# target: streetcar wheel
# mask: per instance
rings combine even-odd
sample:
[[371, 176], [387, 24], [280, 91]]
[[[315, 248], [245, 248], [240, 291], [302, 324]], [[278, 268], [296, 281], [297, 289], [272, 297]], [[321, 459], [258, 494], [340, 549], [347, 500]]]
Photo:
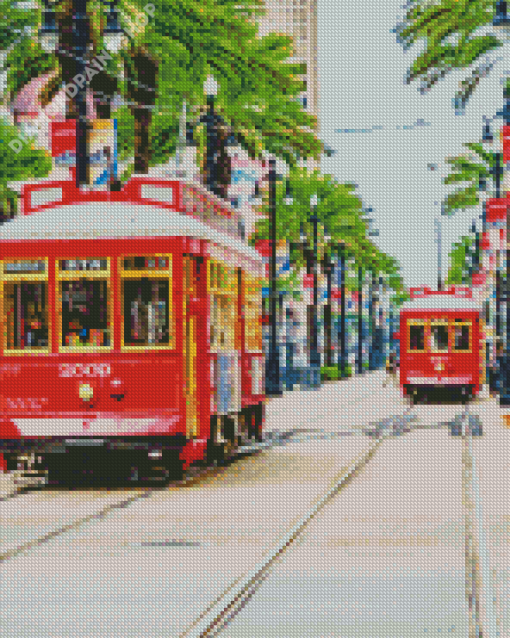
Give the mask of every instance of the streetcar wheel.
[[225, 464], [235, 447], [235, 425], [233, 428], [232, 420], [227, 417], [221, 416], [213, 416], [213, 424], [211, 428], [211, 435], [207, 447], [207, 461], [208, 465], [221, 465]]
[[69, 453], [54, 453], [47, 456], [47, 484], [51, 486], [58, 486], [73, 487], [81, 483], [81, 474], [75, 463], [69, 457]]
[[178, 481], [183, 479], [184, 472], [183, 467], [183, 461], [180, 459], [179, 450], [163, 450], [163, 466], [165, 467], [166, 477], [166, 481]]
[[473, 394], [472, 389], [468, 386], [462, 386], [461, 389], [461, 399], [463, 403], [465, 403], [473, 398]]

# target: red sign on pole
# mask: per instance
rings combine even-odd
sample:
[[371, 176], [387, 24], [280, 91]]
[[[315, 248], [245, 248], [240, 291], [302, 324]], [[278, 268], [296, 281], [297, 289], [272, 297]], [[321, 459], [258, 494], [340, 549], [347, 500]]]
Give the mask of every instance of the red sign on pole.
[[503, 161], [505, 162], [510, 161], [510, 126], [506, 125], [502, 126], [503, 146]]
[[52, 157], [62, 159], [65, 157], [70, 157], [76, 154], [76, 120], [67, 120], [62, 122], [51, 122], [51, 147]]
[[304, 275], [303, 278], [303, 287], [306, 288], [312, 288], [314, 284], [314, 276], [315, 275], [312, 274], [308, 275]]
[[507, 207], [510, 201], [505, 198], [489, 198], [486, 203], [486, 218], [487, 222], [491, 223], [500, 222], [506, 220]]

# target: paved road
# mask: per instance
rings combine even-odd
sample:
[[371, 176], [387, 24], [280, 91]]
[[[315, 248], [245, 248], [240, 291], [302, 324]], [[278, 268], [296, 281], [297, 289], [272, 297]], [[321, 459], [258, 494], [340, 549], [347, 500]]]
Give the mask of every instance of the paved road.
[[[374, 422], [392, 414], [400, 414], [408, 407], [396, 386], [383, 387], [384, 375], [379, 372], [324, 387], [318, 392], [300, 392], [271, 401], [268, 411], [268, 433], [294, 432], [288, 443], [242, 459], [223, 469], [211, 471], [187, 487], [169, 488], [84, 524], [4, 563], [0, 568], [0, 626], [5, 637], [176, 637], [237, 578], [251, 569], [372, 440], [361, 433]], [[461, 412], [461, 405], [417, 407], [420, 428], [383, 442], [366, 467], [312, 521], [297, 544], [289, 550], [238, 616], [222, 631], [225, 636], [242, 637], [332, 636], [374, 638], [438, 635], [466, 636], [467, 614], [465, 593], [461, 455], [461, 441], [434, 425]], [[493, 399], [474, 403], [486, 425], [484, 437], [472, 441], [480, 471], [480, 492], [491, 495], [484, 503], [483, 523], [500, 603], [499, 618], [506, 635], [510, 635], [508, 619], [508, 493], [501, 485], [508, 473], [508, 429], [503, 426]], [[86, 491], [32, 493], [0, 504], [0, 531], [4, 544], [10, 546], [126, 496], [132, 493]]]

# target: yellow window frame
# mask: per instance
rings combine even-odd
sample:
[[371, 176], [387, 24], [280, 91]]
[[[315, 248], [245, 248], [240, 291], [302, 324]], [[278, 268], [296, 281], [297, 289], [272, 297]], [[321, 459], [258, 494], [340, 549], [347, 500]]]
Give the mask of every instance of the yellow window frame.
[[[236, 325], [239, 319], [237, 311], [237, 303], [239, 291], [238, 286], [238, 276], [237, 267], [227, 265], [219, 260], [209, 259], [207, 263], [207, 289], [210, 305], [210, 342], [209, 346], [211, 352], [229, 352], [240, 349], [239, 329]], [[219, 336], [223, 333], [226, 337], [226, 343], [219, 343]], [[225, 305], [231, 321], [225, 323]]]
[[[69, 260], [59, 257], [55, 262], [56, 284], [55, 296], [56, 300], [56, 311], [58, 328], [57, 332], [58, 342], [58, 353], [65, 353], [98, 352], [105, 352], [113, 350], [114, 336], [114, 322], [112, 286], [111, 277], [111, 257], [101, 257], [100, 260], [106, 260], [108, 267], [104, 270], [67, 271], [60, 268], [60, 262]], [[108, 322], [110, 326], [110, 346], [89, 345], [67, 346], [62, 345], [62, 313], [61, 290], [61, 284], [66, 281], [77, 281], [81, 279], [90, 279], [105, 280], [107, 284], [108, 310]], [[77, 261], [81, 259], [94, 259], [88, 256], [80, 258], [73, 256], [73, 260]]]
[[[406, 332], [407, 340], [406, 338], [407, 351], [410, 353], [423, 353], [427, 351], [427, 337], [428, 339], [427, 330], [427, 320], [423, 319], [407, 319], [406, 326]], [[415, 325], [423, 326], [424, 330], [424, 340], [423, 338], [424, 348], [422, 349], [411, 349], [411, 326]]]
[[[450, 349], [452, 353], [471, 353], [472, 351], [473, 321], [461, 321], [463, 322], [450, 321], [450, 335], [451, 347]], [[454, 349], [455, 341], [455, 333], [454, 328], [460, 326], [468, 326], [469, 346], [469, 350], [461, 349]]]
[[[128, 270], [124, 269], [123, 264], [123, 260], [129, 257], [143, 256], [138, 252], [134, 253], [124, 254], [118, 257], [119, 287], [120, 310], [121, 320], [120, 332], [121, 336], [121, 350], [125, 351], [134, 352], [156, 351], [160, 350], [165, 351], [175, 349], [175, 319], [173, 307], [173, 279], [172, 275], [173, 271], [172, 253], [155, 253], [148, 255], [151, 257], [164, 257], [168, 259], [168, 268], [155, 270], [150, 269]], [[168, 280], [169, 286], [168, 285], [169, 297], [168, 301], [169, 321], [169, 343], [162, 345], [125, 345], [124, 316], [123, 289], [123, 282], [126, 280], [144, 278]]]
[[[247, 352], [254, 353], [258, 353], [262, 352], [263, 341], [261, 320], [262, 312], [262, 299], [261, 292], [263, 280], [253, 277], [249, 275], [245, 275], [244, 299], [245, 303], [244, 313], [245, 317], [245, 348]], [[252, 347], [255, 343], [257, 347]]]
[[[38, 257], [27, 259], [22, 258], [0, 259], [0, 320], [1, 332], [0, 339], [3, 355], [8, 356], [24, 355], [35, 356], [46, 355], [50, 353], [53, 326], [51, 320], [51, 314], [49, 310], [49, 271], [48, 273], [49, 257]], [[7, 349], [6, 344], [7, 337], [4, 313], [4, 283], [17, 283], [18, 282], [32, 283], [43, 282], [47, 282], [47, 295], [48, 313], [47, 317], [48, 329], [48, 347], [39, 349]], [[11, 261], [23, 261], [44, 262], [45, 266], [44, 273], [5, 273], [4, 267], [4, 263]]]
[[[447, 354], [450, 350], [450, 338], [449, 323], [448, 319], [439, 319], [437, 320], [431, 320], [427, 321], [428, 329], [428, 351], [435, 354]], [[432, 348], [432, 326], [446, 326], [447, 330], [447, 349], [443, 350]]]

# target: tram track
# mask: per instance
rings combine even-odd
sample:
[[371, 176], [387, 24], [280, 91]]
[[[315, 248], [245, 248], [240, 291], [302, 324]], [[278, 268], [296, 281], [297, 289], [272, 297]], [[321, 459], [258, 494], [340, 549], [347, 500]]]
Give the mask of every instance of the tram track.
[[[377, 437], [367, 449], [336, 479], [334, 483], [309, 509], [300, 519], [251, 570], [235, 581], [180, 634], [179, 638], [204, 638], [220, 634], [246, 605], [259, 588], [270, 576], [278, 562], [299, 537], [318, 512], [330, 502], [349, 481], [363, 468], [386, 438], [410, 431], [408, 423], [418, 417], [412, 413], [420, 406], [412, 404], [402, 415], [383, 419], [371, 429], [366, 429], [363, 433]], [[469, 618], [469, 638], [496, 638], [501, 635], [498, 630], [499, 620], [497, 613], [497, 593], [489, 565], [485, 532], [482, 522], [481, 503], [475, 457], [472, 442], [472, 435], [482, 435], [482, 424], [469, 411], [469, 404], [451, 421], [438, 422], [437, 427], [450, 427], [450, 434], [460, 436], [462, 445], [462, 492], [464, 504], [465, 524], [464, 530], [466, 594]], [[421, 429], [419, 422], [413, 425], [415, 429]], [[326, 435], [320, 438], [333, 438]]]
[[[399, 436], [410, 430], [412, 421], [416, 420], [412, 428], [432, 427], [421, 425], [415, 413], [420, 405], [410, 405], [403, 414], [382, 419], [363, 430], [363, 434], [374, 438], [367, 447], [333, 482], [327, 491], [320, 495], [300, 519], [251, 570], [235, 581], [181, 634], [181, 638], [218, 635], [244, 607], [263, 582], [270, 576], [277, 563], [301, 535], [309, 523], [356, 475], [370, 460], [384, 440], [392, 436]], [[466, 596], [468, 601], [470, 620], [470, 638], [493, 638], [497, 636], [496, 598], [488, 565], [486, 544], [481, 517], [476, 463], [472, 443], [471, 431], [475, 423], [468, 405], [450, 421], [438, 422], [437, 427], [450, 427], [450, 434], [459, 436], [462, 444], [463, 497], [465, 504]], [[116, 510], [123, 509], [168, 487], [185, 487], [210, 474], [218, 472], [218, 467], [197, 468], [182, 481], [168, 484], [165, 488], [160, 487], [148, 488], [141, 492], [120, 500], [59, 527], [0, 554], [0, 562], [5, 562], [59, 536], [66, 534], [92, 520], [101, 520]], [[230, 465], [239, 456], [255, 454], [278, 446], [315, 440], [329, 440], [352, 434], [352, 432], [326, 432], [297, 429], [274, 433], [263, 441], [239, 448], [235, 457], [229, 460], [226, 465]], [[21, 488], [16, 497], [31, 492], [30, 488]]]
[[[293, 441], [301, 443], [306, 441], [325, 437], [312, 434], [305, 438], [293, 436], [298, 432], [284, 432], [261, 442], [248, 446], [242, 446], [221, 466], [194, 467], [190, 469], [182, 480], [169, 482], [162, 486], [139, 488], [137, 493], [108, 504], [96, 511], [88, 513], [45, 534], [39, 535], [5, 551], [0, 551], [0, 563], [7, 561], [27, 552], [44, 543], [77, 529], [88, 522], [94, 520], [101, 520], [116, 510], [123, 509], [145, 498], [149, 498], [154, 494], [172, 488], [184, 488], [189, 487], [201, 480], [224, 469], [243, 456], [253, 455]], [[7, 501], [27, 495], [40, 494], [42, 499], [46, 493], [56, 491], [54, 487], [50, 488], [44, 485], [35, 490], [33, 486], [25, 486], [14, 492], [1, 498], [0, 501]], [[66, 489], [57, 492], [64, 498], [71, 493]]]
[[[182, 480], [168, 483], [164, 486], [141, 488], [133, 488], [144, 490], [133, 495], [108, 504], [97, 511], [91, 512], [44, 534], [39, 535], [5, 551], [0, 551], [0, 563], [7, 561], [27, 552], [44, 543], [77, 529], [91, 520], [100, 520], [116, 510], [125, 508], [138, 501], [162, 490], [174, 487], [187, 487], [206, 477], [212, 473], [216, 473], [222, 466], [192, 467]], [[230, 458], [225, 462], [226, 467], [244, 456], [261, 453], [272, 448], [293, 443], [301, 443], [320, 440], [332, 440], [343, 437], [356, 434], [354, 431], [326, 432], [319, 430], [305, 430], [297, 428], [293, 430], [269, 432], [263, 441], [240, 446]], [[47, 493], [48, 489], [46, 485], [21, 485], [13, 493], [0, 497], [0, 501], [7, 501], [38, 492], [43, 496]], [[372, 436], [386, 436], [385, 428], [389, 426], [392, 418], [399, 420], [400, 416], [383, 420], [383, 428], [367, 429], [358, 433]], [[404, 418], [412, 411], [413, 405], [403, 414]], [[65, 496], [69, 491], [60, 492]]]

